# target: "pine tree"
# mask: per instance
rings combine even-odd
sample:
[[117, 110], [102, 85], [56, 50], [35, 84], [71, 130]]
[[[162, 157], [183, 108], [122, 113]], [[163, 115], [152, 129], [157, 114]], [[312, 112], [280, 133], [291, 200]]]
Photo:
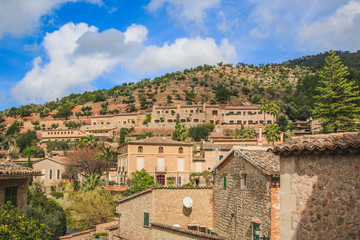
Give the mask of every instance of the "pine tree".
[[348, 68], [342, 64], [340, 58], [334, 51], [330, 51], [329, 56], [325, 59], [326, 64], [320, 73], [321, 81], [322, 86], [315, 89], [320, 93], [314, 98], [316, 99], [315, 106], [313, 113], [315, 118], [320, 118], [323, 127], [326, 132], [327, 130], [336, 132], [340, 129], [345, 130], [355, 130], [356, 126], [355, 118], [359, 117], [360, 109], [358, 102], [360, 98], [358, 89], [354, 82], [346, 80], [346, 76], [349, 75]]

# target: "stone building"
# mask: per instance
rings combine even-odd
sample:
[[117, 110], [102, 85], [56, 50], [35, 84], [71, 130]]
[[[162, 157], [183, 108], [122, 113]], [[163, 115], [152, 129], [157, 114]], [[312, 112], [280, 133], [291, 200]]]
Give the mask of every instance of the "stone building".
[[256, 230], [260, 230], [260, 236], [266, 239], [279, 239], [280, 232], [279, 225], [280, 206], [279, 203], [279, 157], [269, 152], [266, 152], [266, 149], [257, 147], [235, 147], [213, 168], [214, 178], [214, 205], [215, 232], [221, 236], [227, 237], [230, 239], [254, 239]]
[[339, 135], [324, 135], [310, 136], [297, 139], [292, 139], [286, 144], [274, 147], [271, 151], [280, 156], [281, 182], [280, 195], [281, 209], [280, 213], [281, 221], [281, 239], [360, 239], [360, 136], [357, 134], [343, 134]]
[[[208, 238], [215, 235], [205, 234], [213, 231], [213, 190], [211, 187], [191, 188], [165, 188], [159, 188], [149, 189], [120, 200], [117, 211], [120, 215], [119, 234], [121, 238], [134, 240], [141, 239], [217, 239], [215, 238]], [[184, 207], [184, 198], [190, 198], [192, 202], [191, 206]], [[195, 230], [200, 234], [192, 234]], [[171, 225], [177, 228], [171, 230]], [[203, 231], [201, 235], [199, 231]], [[188, 232], [187, 229], [192, 231]]]
[[132, 179], [132, 174], [138, 170], [145, 169], [152, 177], [153, 175], [155, 181], [163, 185], [168, 184], [171, 178], [172, 179], [173, 185], [180, 186], [189, 182], [189, 174], [195, 170], [191, 167], [193, 160], [193, 147], [192, 143], [180, 142], [162, 138], [150, 138], [145, 140], [130, 141], [124, 144], [119, 147], [118, 166], [118, 182], [121, 184], [126, 184], [128, 179]]
[[27, 184], [28, 178], [35, 176], [40, 176], [41, 172], [40, 171], [28, 168], [12, 163], [0, 163], [0, 205], [1, 205], [9, 201], [15, 206], [17, 207], [25, 213], [27, 204]]

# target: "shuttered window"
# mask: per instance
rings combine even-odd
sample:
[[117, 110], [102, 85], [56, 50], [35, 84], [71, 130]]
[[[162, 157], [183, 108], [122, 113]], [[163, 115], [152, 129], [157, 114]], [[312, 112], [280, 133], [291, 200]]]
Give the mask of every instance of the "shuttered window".
[[149, 227], [150, 226], [149, 221], [149, 213], [144, 212], [144, 225], [145, 227]]
[[10, 204], [16, 207], [17, 205], [17, 188], [16, 186], [14, 187], [5, 187], [5, 195], [4, 199], [6, 201], [4, 201], [5, 203], [10, 202], [12, 203]]
[[223, 186], [225, 190], [227, 186], [227, 180], [225, 175], [223, 178]]

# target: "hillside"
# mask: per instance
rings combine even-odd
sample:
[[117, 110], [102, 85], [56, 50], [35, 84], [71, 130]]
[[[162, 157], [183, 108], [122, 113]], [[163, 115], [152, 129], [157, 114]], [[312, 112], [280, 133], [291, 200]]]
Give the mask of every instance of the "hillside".
[[[241, 104], [245, 102], [257, 103], [262, 98], [266, 98], [272, 101], [280, 101], [286, 96], [292, 93], [299, 77], [305, 74], [304, 70], [287, 68], [282, 65], [273, 64], [269, 65], [254, 66], [240, 63], [234, 66], [228, 64], [224, 65], [220, 63], [216, 67], [206, 65], [184, 70], [183, 72], [168, 73], [152, 80], [145, 79], [136, 83], [126, 83], [120, 86], [116, 86], [108, 90], [99, 90], [92, 92], [85, 92], [82, 94], [72, 94], [59, 100], [48, 102], [44, 104], [31, 104], [3, 111], [3, 115], [10, 117], [16, 117], [25, 118], [32, 120], [52, 118], [51, 115], [57, 112], [58, 108], [66, 104], [70, 105], [74, 113], [79, 112], [85, 115], [86, 107], [90, 107], [91, 115], [98, 114], [110, 114], [122, 112], [146, 111], [146, 109], [151, 108], [153, 104], [163, 105], [182, 104], [196, 104], [200, 103], [217, 104]], [[74, 115], [70, 118], [77, 118]]]
[[[14, 107], [0, 112], [5, 118], [5, 123], [8, 124], [16, 119], [32, 121], [37, 120], [48, 120], [69, 118], [70, 119], [79, 119], [87, 121], [90, 116], [142, 111], [147, 112], [153, 105], [194, 104], [231, 104], [258, 103], [262, 98], [279, 103], [283, 113], [293, 120], [299, 119], [304, 120], [310, 117], [314, 101], [313, 97], [316, 93], [316, 88], [319, 84], [319, 77], [317, 71], [324, 65], [324, 59], [328, 53], [323, 53], [313, 56], [308, 56], [278, 64], [256, 65], [239, 63], [235, 66], [228, 64], [219, 63], [215, 66], [205, 65], [166, 74], [152, 79], [144, 79], [135, 83], [125, 83], [121, 86], [79, 94], [74, 94], [43, 104], [29, 104], [18, 108]], [[354, 80], [360, 87], [360, 51], [354, 53], [338, 52], [344, 62], [349, 68], [349, 79]], [[73, 116], [65, 116], [61, 112], [72, 110]]]

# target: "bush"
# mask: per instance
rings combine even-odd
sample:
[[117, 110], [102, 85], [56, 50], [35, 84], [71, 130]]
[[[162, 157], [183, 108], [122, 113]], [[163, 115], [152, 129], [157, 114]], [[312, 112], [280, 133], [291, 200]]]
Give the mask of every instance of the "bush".
[[65, 195], [61, 192], [57, 192], [53, 191], [49, 194], [52, 196], [56, 198], [57, 199], [65, 197], [63, 196]]

